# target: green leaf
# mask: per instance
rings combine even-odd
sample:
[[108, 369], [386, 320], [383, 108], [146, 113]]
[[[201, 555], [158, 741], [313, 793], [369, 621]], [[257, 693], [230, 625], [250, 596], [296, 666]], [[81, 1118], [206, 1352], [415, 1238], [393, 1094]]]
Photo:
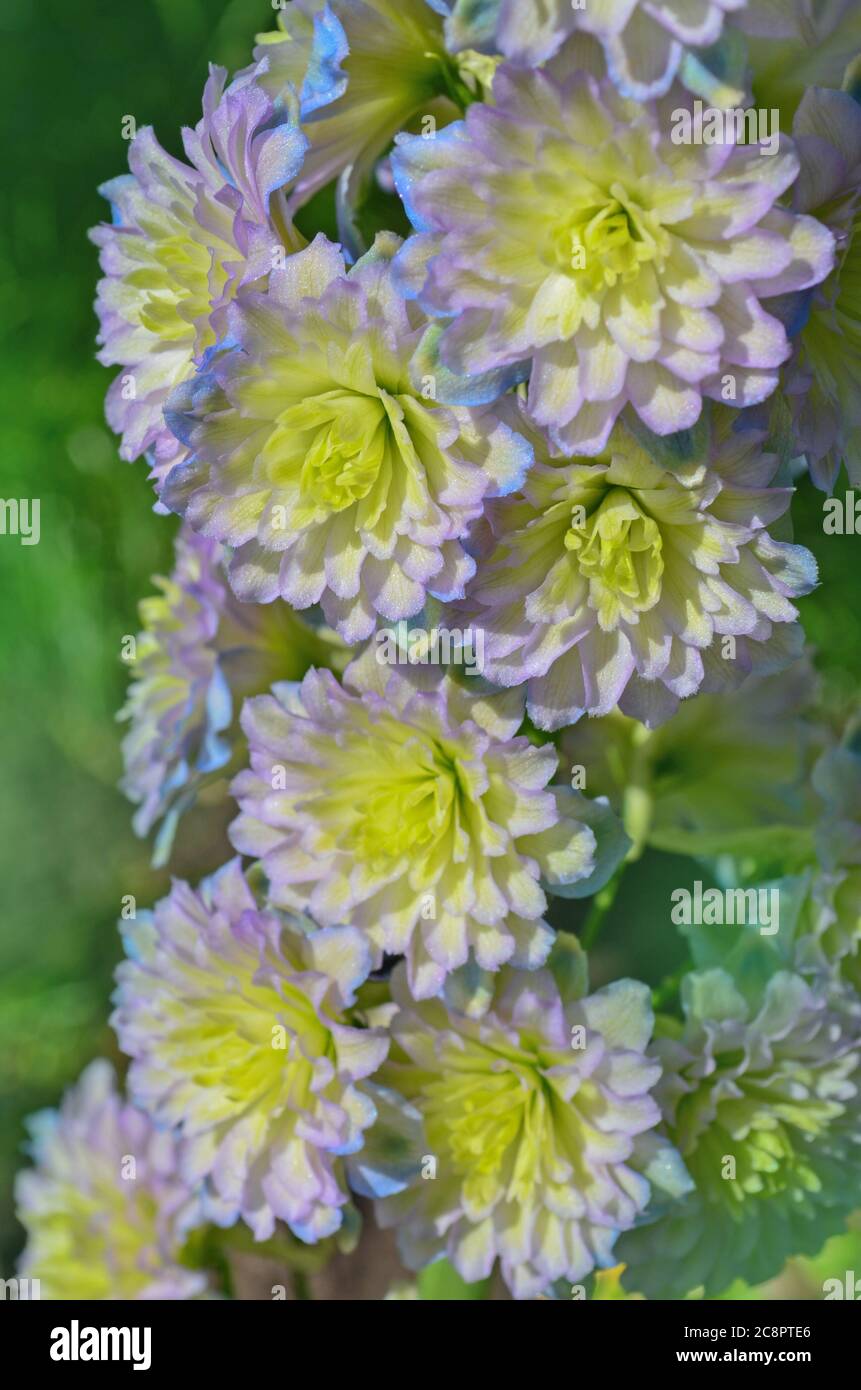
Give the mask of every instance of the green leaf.
[[750, 1002], [760, 997], [762, 989], [776, 972], [792, 967], [793, 947], [808, 886], [807, 875], [757, 885], [763, 890], [777, 889], [779, 906], [779, 930], [771, 935], [763, 935], [758, 924], [734, 925], [730, 924], [678, 926], [678, 930], [687, 938], [695, 968], [701, 971], [719, 968], [728, 972], [741, 992]]
[[466, 1301], [483, 1300], [489, 1295], [490, 1279], [470, 1284], [466, 1283], [447, 1260], [443, 1258], [426, 1267], [418, 1276], [418, 1284], [420, 1299], [424, 1301]]

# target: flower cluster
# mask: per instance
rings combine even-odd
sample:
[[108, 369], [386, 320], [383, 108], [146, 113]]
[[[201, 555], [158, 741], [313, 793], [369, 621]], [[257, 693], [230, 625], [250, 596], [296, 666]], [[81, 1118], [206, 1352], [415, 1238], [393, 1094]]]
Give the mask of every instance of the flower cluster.
[[[780, 625], [793, 623], [798, 611], [789, 600], [810, 591], [816, 581], [815, 563], [807, 550], [772, 539], [765, 526], [788, 508], [790, 491], [770, 486], [778, 461], [762, 452], [757, 432], [733, 432], [724, 418], [719, 437], [679, 473], [662, 466], [620, 425], [597, 460], [538, 457], [520, 494], [487, 508], [487, 539], [479, 571], [458, 611], [487, 631], [487, 676], [505, 686], [526, 686], [529, 714], [538, 727], [551, 730], [575, 723], [583, 714], [606, 715], [615, 706], [647, 723], [664, 721], [680, 701], [702, 689], [723, 688], [786, 656], [787, 642]], [[721, 660], [721, 639], [732, 639], [733, 662]]]
[[325, 629], [315, 630], [285, 606], [269, 610], [235, 602], [224, 574], [225, 550], [220, 544], [183, 529], [175, 537], [175, 566], [169, 578], [156, 578], [159, 593], [140, 604], [143, 631], [135, 641], [128, 701], [120, 716], [131, 725], [122, 747], [125, 761], [124, 792], [138, 807], [133, 823], [138, 834], [145, 835], [160, 821], [155, 857], [157, 864], [168, 857], [178, 820], [212, 778], [236, 760], [239, 738], [238, 711], [244, 698], [268, 689], [275, 680], [299, 677], [311, 664], [342, 666], [340, 643]]
[[861, 109], [848, 93], [810, 87], [799, 106], [793, 128], [801, 161], [801, 172], [793, 196], [794, 206], [805, 212], [812, 212], [834, 231], [838, 249], [837, 265], [828, 280], [792, 304], [790, 324], [798, 334], [799, 349], [787, 372], [786, 389], [800, 443], [816, 484], [830, 493], [844, 462], [852, 483], [861, 483], [861, 378], [859, 374], [859, 348], [861, 344]]
[[779, 205], [799, 173], [798, 155], [788, 146], [766, 159], [756, 144], [681, 145], [673, 143], [668, 108], [636, 105], [611, 84], [579, 71], [562, 81], [541, 70], [502, 66], [493, 81], [494, 106], [477, 103], [433, 141], [401, 136], [393, 159], [394, 177], [416, 231], [397, 258], [400, 282], [441, 325], [432, 326], [426, 356], [454, 374], [446, 396], [455, 401], [529, 375], [528, 411], [561, 452], [599, 455], [627, 405], [655, 435], [669, 435], [696, 423], [705, 397], [750, 407], [771, 395], [791, 348], [784, 328], [763, 302], [822, 282], [834, 263], [834, 238], [823, 224]]
[[212, 1191], [204, 1193], [209, 1214], [226, 1225], [241, 1215], [260, 1240], [272, 1234], [278, 1216], [303, 1240], [316, 1241], [338, 1229], [348, 1197], [339, 1178], [339, 1159], [362, 1146], [362, 1132], [374, 1121], [374, 1106], [358, 1084], [378, 1068], [389, 1046], [383, 1032], [352, 1027], [345, 1015], [369, 969], [368, 948], [357, 931], [346, 927], [311, 931], [309, 923], [260, 911], [236, 860], [194, 891], [180, 881], [150, 915], [138, 918], [126, 933], [130, 959], [120, 967], [115, 1025], [122, 1048], [134, 1059], [129, 1077], [130, 1094], [165, 1127], [178, 1129], [181, 1172], [192, 1187], [208, 1178]]
[[186, 1233], [203, 1219], [199, 1199], [181, 1174], [175, 1138], [119, 1096], [112, 1069], [107, 1062], [94, 1061], [63, 1099], [59, 1112], [42, 1112], [30, 1120], [31, 1150], [37, 1166], [19, 1175], [16, 1185], [17, 1212], [29, 1239], [20, 1268], [21, 1276], [39, 1280], [41, 1297], [54, 1299], [128, 1300], [133, 1299], [188, 1299], [205, 1291], [206, 1277], [180, 1262]]
[[598, 4], [573, 4], [568, 0], [488, 0], [478, 7], [467, 0], [441, 0], [439, 7], [448, 12], [446, 32], [453, 47], [493, 42], [507, 58], [525, 64], [541, 64], [556, 55], [569, 39], [587, 36], [602, 46], [607, 68], [621, 93], [644, 100], [667, 91], [687, 50], [705, 48], [720, 38], [724, 20], [744, 10], [746, 0], [706, 0], [693, 7], [681, 0], [659, 0], [653, 4], [640, 0], [606, 0]]
[[516, 734], [523, 717], [520, 695], [475, 696], [443, 674], [423, 682], [380, 668], [368, 655], [347, 669], [344, 687], [328, 672], [310, 671], [302, 683], [246, 703], [244, 717], [252, 766], [232, 786], [242, 812], [231, 830], [237, 850], [259, 861], [276, 905], [307, 909], [320, 924], [351, 923], [367, 936], [379, 965], [384, 954], [406, 956], [410, 988], [417, 999], [438, 993], [447, 975], [472, 959], [491, 972], [510, 961], [532, 969], [543, 962], [553, 937], [544, 920], [548, 888], [585, 892], [583, 882], [601, 873], [590, 805], [569, 788], [550, 785], [558, 763], [552, 744], [538, 748]]
[[757, 1006], [751, 1007], [725, 970], [689, 974], [682, 990], [686, 1024], [677, 1037], [661, 1038], [653, 1049], [663, 1068], [660, 1093], [668, 1137], [676, 1143], [696, 1187], [682, 1202], [656, 1210], [653, 1220], [623, 1237], [618, 1255], [630, 1267], [626, 1279], [649, 1296], [678, 1297], [699, 1287], [714, 1297], [740, 1276], [758, 1284], [778, 1272], [787, 1255], [817, 1252], [857, 1201], [857, 1181], [861, 1166], [861, 1088], [857, 1074], [861, 1059], [861, 1003], [857, 996], [810, 988], [797, 974], [775, 973]]
[[271, 101], [259, 83], [243, 77], [226, 87], [227, 71], [214, 67], [203, 94], [203, 117], [195, 129], [183, 132], [188, 165], [165, 153], [149, 127], [138, 131], [130, 147], [130, 173], [106, 183], [101, 190], [112, 206], [112, 225], [93, 230], [104, 275], [99, 287], [100, 361], [123, 368], [107, 394], [108, 423], [122, 436], [121, 454], [129, 460], [147, 452], [159, 482], [184, 451], [165, 423], [162, 410], [173, 387], [186, 378], [223, 330], [225, 309], [240, 285], [256, 282], [268, 274], [286, 231], [275, 204], [279, 191], [300, 169], [306, 143], [290, 110]]
[[420, 1181], [378, 1205], [383, 1224], [397, 1224], [406, 1262], [418, 1268], [444, 1251], [467, 1282], [489, 1277], [496, 1259], [515, 1297], [534, 1297], [558, 1279], [578, 1282], [595, 1269], [614, 1265], [613, 1246], [618, 1234], [633, 1226], [655, 1190], [680, 1197], [691, 1185], [677, 1152], [655, 1132], [662, 1115], [652, 1094], [661, 1067], [645, 1054], [653, 1022], [647, 986], [624, 979], [588, 995], [584, 971], [570, 938], [560, 937], [545, 968], [528, 978], [511, 969], [499, 974], [492, 997], [477, 1018], [468, 999], [451, 1008], [443, 998], [415, 1004], [397, 971], [391, 991], [399, 1007], [392, 1029], [393, 1053], [382, 1078], [410, 1101], [421, 1117], [423, 1141], [441, 1169], [435, 1182]]
[[162, 496], [193, 528], [235, 547], [229, 570], [234, 591], [242, 601], [268, 603], [279, 596], [299, 610], [320, 603], [327, 618], [350, 643], [369, 637], [379, 616], [395, 621], [419, 613], [428, 593], [440, 598], [459, 597], [475, 567], [461, 544], [488, 493], [512, 490], [522, 479], [531, 455], [527, 443], [503, 424], [467, 410], [453, 411], [424, 400], [410, 382], [407, 367], [425, 320], [398, 297], [389, 272], [394, 238], [384, 237], [347, 273], [341, 252], [322, 236], [271, 276], [267, 295], [241, 295], [228, 319], [236, 344], [170, 397], [168, 419], [189, 447], [190, 457], [171, 471]]
[[[126, 921], [113, 1028], [131, 1064], [123, 1103], [98, 1065], [86, 1073], [20, 1184], [28, 1269], [54, 1297], [83, 1286], [95, 1297], [196, 1296], [203, 1281], [181, 1263], [185, 1229], [206, 1222], [208, 1248], [348, 1250], [360, 1215], [393, 1230], [416, 1285], [393, 1281], [391, 1297], [422, 1297], [430, 1266], [475, 1286], [499, 1277], [515, 1299], [570, 1297], [572, 1282], [596, 1297], [719, 1297], [739, 1278], [756, 1285], [842, 1230], [861, 1177], [861, 784], [856, 707], [840, 712], [801, 627], [818, 560], [792, 537], [798, 478], [833, 491], [841, 466], [861, 480], [861, 117], [846, 6], [740, 0], [482, 0], [291, 0], [235, 79], [213, 67], [183, 163], [141, 129], [130, 145], [130, 174], [106, 184], [114, 224], [97, 228], [101, 361], [121, 368], [106, 405], [126, 459], [147, 456], [161, 515], [179, 516], [174, 572], [143, 605], [126, 717], [124, 788], [165, 864], [179, 818], [198, 799], [229, 808], [233, 860], [194, 887], [178, 879], [154, 909]], [[769, 885], [783, 909], [766, 936], [749, 920], [673, 932], [669, 904], [654, 902], [670, 862], [743, 903]], [[141, 1162], [137, 1188], [123, 1189], [115, 1169], [124, 1148]], [[774, 61], [813, 37], [816, 51], [781, 75]]]

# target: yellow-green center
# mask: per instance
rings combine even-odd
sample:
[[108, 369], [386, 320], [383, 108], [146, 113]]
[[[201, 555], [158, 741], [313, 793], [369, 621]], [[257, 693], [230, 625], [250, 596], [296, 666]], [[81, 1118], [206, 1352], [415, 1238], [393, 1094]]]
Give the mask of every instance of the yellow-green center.
[[602, 627], [610, 628], [621, 617], [629, 618], [654, 606], [659, 600], [664, 569], [663, 540], [659, 526], [627, 489], [612, 486], [590, 512], [585, 505], [573, 505], [571, 522], [564, 539], [565, 548], [575, 557], [579, 574], [590, 583], [591, 598], [598, 611]]
[[654, 217], [629, 196], [621, 185], [615, 183], [606, 191], [595, 190], [593, 197], [583, 201], [558, 229], [554, 238], [555, 258], [561, 269], [583, 278], [584, 287], [594, 290], [603, 285], [610, 288], [620, 280], [627, 283], [637, 278], [642, 264], [662, 258], [667, 249], [667, 236]]

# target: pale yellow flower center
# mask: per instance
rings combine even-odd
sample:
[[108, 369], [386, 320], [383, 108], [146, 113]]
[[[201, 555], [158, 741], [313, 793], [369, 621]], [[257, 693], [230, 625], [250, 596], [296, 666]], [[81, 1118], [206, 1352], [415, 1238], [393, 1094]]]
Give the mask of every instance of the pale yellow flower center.
[[[316, 434], [305, 456], [300, 475], [300, 487], [303, 493], [315, 498], [333, 512], [342, 511], [368, 494], [377, 478], [382, 458], [382, 440], [378, 441], [376, 448], [367, 448], [366, 437], [346, 439], [337, 419]], [[380, 426], [385, 426], [385, 412], [380, 408]]]
[[387, 750], [365, 774], [349, 778], [349, 823], [344, 841], [358, 858], [373, 867], [382, 868], [407, 853], [429, 847], [447, 833], [458, 816], [458, 806], [462, 787], [456, 760], [435, 739], [417, 745], [408, 759], [389, 758]]
[[565, 548], [575, 556], [579, 574], [590, 582], [591, 595], [604, 627], [618, 618], [649, 609], [659, 601], [664, 567], [662, 535], [657, 522], [645, 512], [633, 495], [626, 488], [614, 487], [607, 491], [597, 508], [587, 514], [584, 505], [574, 505], [571, 524], [565, 536]]
[[211, 1114], [219, 1118], [234, 1118], [240, 1108], [263, 1105], [304, 1109], [311, 1103], [312, 1064], [301, 1050], [315, 1057], [332, 1054], [332, 1039], [307, 998], [295, 987], [284, 980], [279, 993], [266, 983], [253, 983], [246, 979], [229, 979], [218, 1007], [208, 1004], [205, 1011], [188, 1003], [182, 1015], [177, 1016], [168, 1046], [178, 1073], [183, 1064], [196, 1087], [208, 1092]]
[[404, 420], [403, 402], [409, 397], [398, 391], [399, 382], [380, 381], [383, 371], [375, 372], [376, 380], [362, 371], [365, 364], [362, 344], [354, 344], [336, 364], [338, 374], [349, 382], [335, 385], [287, 405], [275, 416], [275, 424], [262, 451], [269, 481], [277, 486], [298, 487], [298, 499], [291, 515], [291, 525], [299, 528], [311, 519], [344, 511], [359, 503], [361, 525], [372, 529], [387, 506], [387, 497], [397, 478], [411, 477], [419, 467]]
[[556, 262], [565, 270], [584, 277], [591, 289], [635, 280], [643, 263], [662, 259], [668, 247], [667, 235], [655, 217], [629, 196], [620, 184], [614, 183], [606, 193], [596, 190], [592, 198], [582, 200], [555, 235]]
[[547, 1127], [551, 1123], [552, 1097], [542, 1080], [540, 1057], [530, 1051], [501, 1044], [492, 1048], [473, 1042], [463, 1051], [446, 1047], [439, 1077], [427, 1083], [418, 1099], [424, 1114], [429, 1146], [446, 1168], [462, 1177], [465, 1198], [478, 1206], [486, 1206], [504, 1194], [511, 1200], [528, 1201], [540, 1180], [543, 1160], [552, 1161], [554, 1145]]

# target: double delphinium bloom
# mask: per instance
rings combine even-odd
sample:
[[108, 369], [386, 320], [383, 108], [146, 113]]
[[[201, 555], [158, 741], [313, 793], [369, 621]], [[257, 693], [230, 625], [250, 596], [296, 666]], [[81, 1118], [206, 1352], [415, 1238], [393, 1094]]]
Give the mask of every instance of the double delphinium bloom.
[[463, 400], [485, 380], [484, 396], [528, 373], [527, 411], [559, 452], [599, 455], [626, 406], [658, 437], [695, 425], [706, 399], [730, 400], [739, 408], [759, 403], [771, 394], [791, 349], [784, 327], [768, 309], [768, 300], [820, 283], [834, 266], [834, 238], [823, 224], [780, 205], [798, 175], [799, 157], [788, 145], [767, 157], [757, 144], [676, 144], [671, 111], [688, 99], [677, 91], [654, 106], [622, 98], [611, 80], [504, 65], [493, 80], [494, 105], [475, 103], [434, 141], [401, 135], [392, 160], [395, 180], [416, 230], [395, 262], [401, 285], [435, 320], [425, 345], [427, 358], [453, 373], [446, 398]]
[[647, 986], [622, 979], [589, 994], [584, 962], [569, 936], [561, 934], [544, 968], [527, 976], [507, 968], [495, 978], [492, 996], [476, 1008], [476, 996], [414, 1001], [399, 966], [391, 984], [397, 1009], [392, 1026], [392, 1053], [381, 1076], [419, 1112], [421, 1141], [436, 1158], [440, 1169], [435, 1181], [418, 1180], [377, 1204], [380, 1222], [396, 1227], [405, 1262], [419, 1268], [444, 1252], [467, 1282], [489, 1277], [497, 1258], [505, 1282], [515, 1297], [534, 1298], [559, 1279], [575, 1283], [614, 1262], [613, 1247], [619, 1233], [631, 1229], [654, 1197], [681, 1197], [692, 1185], [677, 1151], [660, 1133], [661, 1112], [652, 1092], [660, 1077], [660, 1065], [646, 1054], [654, 1023]]
[[115, 1026], [122, 1047], [133, 1059], [128, 1081], [130, 1095], [165, 1129], [177, 1128], [180, 1171], [193, 1188], [206, 1179], [205, 1203], [216, 1220], [230, 1225], [240, 1215], [260, 1240], [272, 1235], [279, 1217], [303, 1240], [316, 1241], [338, 1229], [348, 1197], [340, 1174], [343, 1157], [359, 1148], [376, 1111], [359, 1083], [378, 1069], [389, 1047], [382, 1030], [353, 1027], [348, 1012], [370, 969], [370, 949], [358, 931], [349, 927], [314, 930], [312, 924], [268, 909], [261, 912], [236, 860], [195, 890], [179, 880], [151, 915], [138, 919], [126, 933], [129, 958], [119, 969]]
[[64, 1097], [58, 1112], [40, 1112], [29, 1121], [30, 1148], [36, 1167], [19, 1174], [16, 1185], [17, 1210], [29, 1237], [19, 1270], [24, 1277], [39, 1280], [39, 1295], [44, 1298], [110, 1300], [192, 1298], [206, 1290], [206, 1276], [182, 1261], [187, 1236], [201, 1221], [200, 1196], [181, 1176], [176, 1139], [118, 1093], [115, 1076], [108, 1062], [98, 1060], [91, 1063]]
[[536, 746], [517, 732], [523, 720], [522, 696], [472, 694], [436, 668], [425, 682], [381, 668], [370, 653], [349, 667], [342, 686], [330, 672], [310, 671], [300, 685], [246, 703], [244, 717], [251, 766], [232, 785], [241, 813], [230, 829], [236, 849], [260, 862], [273, 903], [307, 909], [320, 924], [350, 923], [365, 933], [378, 967], [386, 955], [405, 955], [411, 992], [417, 999], [437, 995], [448, 974], [471, 961], [491, 972], [510, 961], [532, 969], [544, 962], [554, 935], [543, 919], [554, 887], [583, 894], [607, 870], [601, 863], [590, 804], [569, 787], [551, 785], [559, 763], [553, 745]]
[[[142, 129], [130, 146], [130, 173], [105, 185], [114, 221], [97, 229], [101, 360], [118, 369], [106, 407], [126, 459], [147, 458], [159, 514], [177, 514], [174, 570], [141, 607], [143, 629], [130, 653], [124, 788], [160, 865], [170, 861], [181, 822], [217, 802], [228, 826], [224, 867], [196, 884], [177, 879], [154, 908], [127, 921], [112, 1024], [130, 1064], [124, 1101], [98, 1062], [37, 1132], [36, 1166], [19, 1180], [26, 1270], [59, 1297], [84, 1276], [89, 1297], [201, 1296], [200, 1250], [240, 1232], [264, 1254], [280, 1240], [348, 1249], [363, 1213], [394, 1233], [410, 1270], [444, 1259], [470, 1284], [498, 1275], [514, 1298], [570, 1297], [571, 1285], [671, 1298], [765, 1279], [845, 1228], [858, 1135], [861, 786], [852, 713], [837, 721], [818, 687], [799, 616], [818, 579], [815, 558], [791, 538], [793, 481], [803, 469], [829, 489], [844, 459], [854, 478], [860, 350], [854, 269], [861, 128], [853, 75], [809, 89], [784, 131], [765, 143], [728, 109], [762, 84], [762, 36], [790, 42], [795, 31], [758, 0], [614, 0], [586, 7], [516, 0], [292, 0], [235, 78], [213, 67], [181, 161]], [[773, 943], [686, 935], [687, 964], [651, 989], [624, 968], [625, 937], [590, 987], [587, 959], [624, 868], [654, 847], [677, 853], [733, 890], [779, 880], [793, 913]], [[718, 103], [714, 139], [678, 138], [703, 93]], [[648, 903], [629, 930], [663, 941], [675, 928]], [[136, 1186], [121, 1185], [126, 1158], [138, 1162]], [[440, 630], [460, 639], [437, 655]]]

